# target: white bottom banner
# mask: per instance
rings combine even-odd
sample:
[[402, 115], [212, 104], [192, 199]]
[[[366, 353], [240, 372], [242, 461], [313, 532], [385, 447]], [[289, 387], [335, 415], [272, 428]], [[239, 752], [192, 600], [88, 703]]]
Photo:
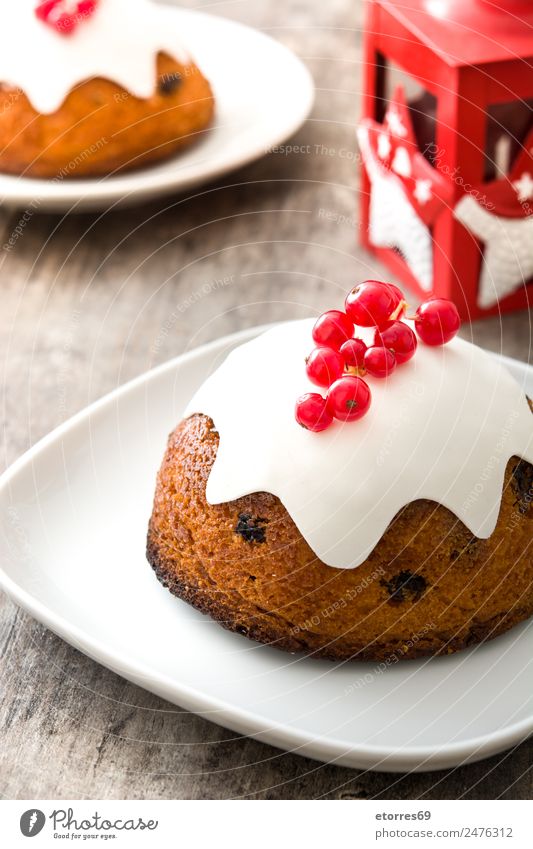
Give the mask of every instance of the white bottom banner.
[[0, 801], [0, 845], [9, 849], [21, 846], [45, 847], [66, 844], [162, 847], [197, 847], [274, 849], [331, 849], [336, 846], [358, 849], [369, 847], [455, 847], [508, 847], [512, 849], [530, 849], [533, 845], [533, 802], [505, 801], [227, 801], [97, 801], [78, 800], [74, 801]]

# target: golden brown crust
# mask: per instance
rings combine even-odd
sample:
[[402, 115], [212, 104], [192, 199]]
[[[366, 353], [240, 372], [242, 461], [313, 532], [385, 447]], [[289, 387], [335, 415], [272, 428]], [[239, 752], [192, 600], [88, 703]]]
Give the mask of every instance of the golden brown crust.
[[533, 467], [515, 458], [509, 461], [498, 526], [489, 540], [476, 539], [448, 509], [424, 499], [411, 503], [397, 515], [367, 561], [358, 568], [345, 570], [329, 567], [316, 558], [277, 497], [262, 492], [221, 505], [208, 505], [205, 498], [206, 482], [217, 451], [218, 435], [208, 417], [197, 414], [180, 423], [171, 435], [159, 474], [148, 536], [147, 556], [159, 579], [175, 594], [230, 629], [287, 651], [307, 651], [318, 657], [369, 659], [392, 663], [399, 659], [452, 652], [494, 637], [533, 613], [533, 580], [532, 531]]
[[108, 79], [92, 78], [74, 87], [55, 114], [37, 113], [23, 92], [6, 85], [0, 86], [0, 172], [60, 180], [72, 178], [94, 177], [139, 167], [167, 158], [183, 147], [195, 141], [212, 120], [214, 103], [210, 85], [194, 63], [183, 65], [162, 52], [157, 57], [158, 86], [153, 96], [147, 99], [136, 98]]

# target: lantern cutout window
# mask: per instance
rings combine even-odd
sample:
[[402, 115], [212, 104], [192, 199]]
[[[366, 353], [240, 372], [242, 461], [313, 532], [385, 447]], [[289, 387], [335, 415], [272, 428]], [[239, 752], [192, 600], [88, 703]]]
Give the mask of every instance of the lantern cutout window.
[[361, 202], [363, 242], [409, 287], [425, 298], [430, 294], [453, 299], [466, 319], [527, 306], [533, 293], [529, 283], [533, 277], [533, 49], [533, 7], [525, 0], [471, 0], [370, 0], [367, 14], [363, 115], [357, 131], [363, 164]]

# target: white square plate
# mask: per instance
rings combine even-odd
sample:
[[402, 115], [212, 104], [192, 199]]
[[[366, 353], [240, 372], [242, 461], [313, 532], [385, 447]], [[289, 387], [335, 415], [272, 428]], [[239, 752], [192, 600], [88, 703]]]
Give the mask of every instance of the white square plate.
[[[379, 665], [356, 662], [338, 664], [285, 654], [226, 631], [171, 595], [159, 584], [145, 558], [145, 539], [155, 480], [168, 435], [195, 389], [232, 348], [259, 333], [257, 327], [211, 343], [151, 371], [94, 404], [39, 442], [0, 478], [0, 584], [15, 601], [74, 646], [135, 683], [235, 731], [314, 758], [355, 767], [395, 771], [445, 768], [485, 757], [523, 740], [533, 728], [533, 620], [482, 646], [448, 657], [399, 663], [383, 671]], [[508, 359], [506, 364], [528, 392], [533, 394], [533, 368]]]

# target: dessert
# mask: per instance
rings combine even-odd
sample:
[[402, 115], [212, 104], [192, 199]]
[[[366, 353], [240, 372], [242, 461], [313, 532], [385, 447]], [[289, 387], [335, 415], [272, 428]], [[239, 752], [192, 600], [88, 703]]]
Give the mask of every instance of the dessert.
[[[458, 313], [449, 301], [429, 301], [408, 319], [402, 293], [391, 285], [370, 281], [349, 293], [344, 311], [330, 311], [319, 319], [282, 323], [233, 351], [195, 394], [169, 441], [159, 474], [148, 534], [147, 557], [158, 577], [171, 591], [226, 627], [271, 646], [324, 658], [392, 660], [452, 652], [497, 636], [533, 613], [533, 416], [524, 391], [495, 357], [458, 337]], [[344, 370], [339, 375], [339, 359], [330, 352], [342, 352]], [[308, 357], [313, 347], [326, 353]]]
[[172, 10], [148, 0], [24, 0], [3, 5], [0, 59], [0, 172], [43, 178], [63, 179], [100, 176], [157, 162], [198, 139], [212, 120], [214, 102], [210, 85], [178, 39]]

